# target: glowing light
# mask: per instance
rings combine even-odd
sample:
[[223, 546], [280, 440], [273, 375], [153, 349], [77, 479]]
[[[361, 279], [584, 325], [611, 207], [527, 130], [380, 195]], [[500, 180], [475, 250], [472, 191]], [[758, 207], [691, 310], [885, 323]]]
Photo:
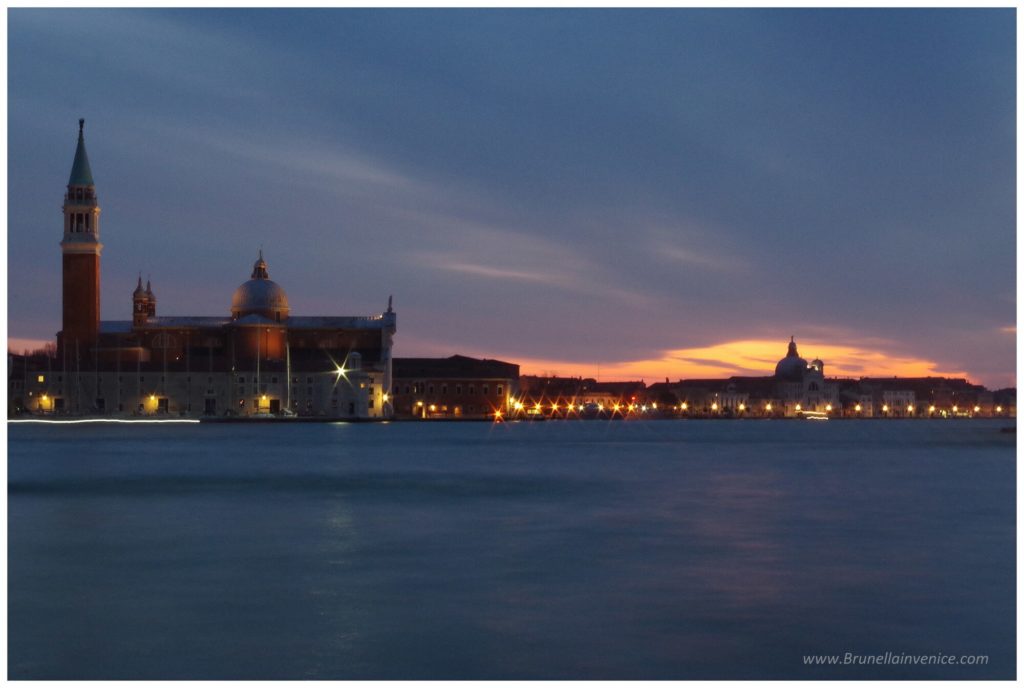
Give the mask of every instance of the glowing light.
[[656, 402], [652, 402], [651, 407], [656, 410], [657, 408], [657, 404]]
[[830, 412], [834, 409], [833, 408], [831, 404], [827, 404], [825, 409], [827, 413], [828, 412]]
[[772, 405], [771, 403], [767, 403], [765, 409], [767, 412], [771, 412], [772, 410]]
[[958, 406], [954, 405], [952, 408], [952, 410], [954, 413], [958, 412]]
[[552, 411], [557, 411], [558, 409], [559, 408], [557, 403], [553, 403], [552, 406]]
[[598, 410], [603, 412], [604, 408], [603, 404], [599, 403], [598, 406]]
[[261, 396], [261, 400], [263, 401], [266, 401], [267, 399], [267, 395], [265, 394]]
[[746, 410], [746, 407], [744, 403], [740, 403], [738, 409], [742, 412]]
[[883, 405], [882, 409], [883, 413], [887, 413], [889, 409], [888, 405]]
[[934, 413], [936, 409], [937, 408], [933, 405], [931, 405], [928, 410], [930, 414], [931, 413]]
[[387, 403], [389, 400], [389, 393], [384, 393], [382, 396], [384, 402]]
[[1001, 413], [1003, 409], [1002, 408], [1001, 406], [997, 406], [995, 410], [996, 410], [997, 413]]
[[44, 393], [41, 398], [43, 402], [48, 401], [48, 395]]
[[717, 411], [718, 410], [718, 406], [717, 402], [713, 402], [711, 406], [711, 410], [713, 411]]
[[522, 410], [524, 407], [523, 403], [520, 401], [515, 401], [513, 405], [516, 410]]
[[795, 408], [796, 411], [798, 412], [802, 410], [802, 408], [801, 404], [797, 404]]
[[150, 402], [151, 401], [155, 401], [156, 399], [155, 395], [153, 394], [152, 393], [149, 397]]
[[416, 404], [417, 407], [421, 407], [424, 406], [424, 402], [422, 401], [417, 401]]
[[38, 375], [37, 380], [38, 383], [43, 383], [45, 380], [45, 376], [43, 375]]
[[680, 405], [681, 410], [686, 411], [688, 408], [688, 404], [684, 402]]
[[856, 412], [860, 412], [862, 411], [862, 407], [860, 403], [856, 404], [855, 409]]
[[435, 404], [431, 404], [428, 409], [432, 412], [436, 411], [436, 406]]
[[616, 402], [613, 406], [613, 411], [619, 411], [620, 407], [621, 406], [617, 403]]
[[980, 412], [981, 408], [980, 406], [976, 406], [975, 405], [974, 410], [975, 413]]
[[912, 405], [908, 405], [907, 408], [907, 412], [909, 413], [913, 413], [914, 411], [914, 406]]

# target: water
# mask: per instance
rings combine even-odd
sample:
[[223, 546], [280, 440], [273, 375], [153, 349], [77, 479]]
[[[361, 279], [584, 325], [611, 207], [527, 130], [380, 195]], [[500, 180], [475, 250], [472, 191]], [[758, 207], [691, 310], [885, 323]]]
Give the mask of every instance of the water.
[[[12, 679], [377, 679], [1014, 678], [1015, 670], [1015, 437], [997, 432], [1005, 422], [916, 421], [797, 422], [789, 421], [592, 422], [516, 424], [399, 423], [387, 425], [9, 426], [8, 673]], [[804, 654], [988, 654], [984, 666], [805, 666]]]

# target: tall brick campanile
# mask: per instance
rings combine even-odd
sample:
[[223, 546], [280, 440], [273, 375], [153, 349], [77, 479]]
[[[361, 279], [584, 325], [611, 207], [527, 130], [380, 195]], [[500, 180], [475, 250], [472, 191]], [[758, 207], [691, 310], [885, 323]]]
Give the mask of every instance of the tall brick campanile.
[[95, 187], [84, 143], [84, 119], [80, 119], [78, 143], [63, 205], [64, 231], [61, 243], [63, 266], [63, 307], [62, 330], [58, 338], [59, 356], [80, 357], [83, 361], [88, 360], [86, 355], [96, 346], [100, 319], [100, 257], [102, 245], [99, 241], [99, 223], [100, 209], [95, 192]]

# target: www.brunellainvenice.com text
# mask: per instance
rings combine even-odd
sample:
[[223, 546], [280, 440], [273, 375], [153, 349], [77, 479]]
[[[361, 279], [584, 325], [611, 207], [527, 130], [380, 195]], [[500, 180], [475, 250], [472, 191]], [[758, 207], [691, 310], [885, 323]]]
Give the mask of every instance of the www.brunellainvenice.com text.
[[874, 654], [864, 655], [847, 652], [840, 655], [803, 655], [803, 664], [808, 665], [955, 665], [987, 665], [989, 661], [989, 655], [949, 655], [943, 654], [921, 655], [887, 652], [880, 654]]

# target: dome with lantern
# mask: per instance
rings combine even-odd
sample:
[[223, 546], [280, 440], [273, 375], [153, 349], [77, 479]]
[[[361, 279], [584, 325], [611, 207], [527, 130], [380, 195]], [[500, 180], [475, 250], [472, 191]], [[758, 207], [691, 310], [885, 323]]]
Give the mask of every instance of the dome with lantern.
[[275, 282], [269, 279], [267, 265], [260, 250], [259, 256], [254, 265], [251, 278], [236, 289], [232, 298], [231, 310], [232, 318], [237, 319], [254, 314], [279, 322], [289, 317], [290, 307], [286, 293], [282, 287]]
[[775, 377], [781, 380], [796, 382], [802, 381], [808, 366], [807, 361], [799, 356], [794, 339], [791, 337], [786, 356], [777, 363], [775, 371]]

